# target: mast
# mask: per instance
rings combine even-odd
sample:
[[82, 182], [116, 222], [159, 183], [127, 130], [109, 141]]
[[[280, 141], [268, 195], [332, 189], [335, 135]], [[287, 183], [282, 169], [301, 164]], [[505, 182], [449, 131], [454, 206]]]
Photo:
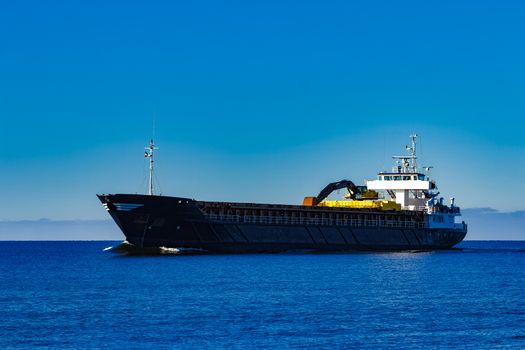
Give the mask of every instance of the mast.
[[409, 136], [412, 142], [410, 148], [407, 144], [406, 149], [406, 156], [395, 156], [391, 157], [397, 162], [398, 166], [393, 167], [393, 172], [404, 173], [417, 173], [418, 171], [416, 151], [417, 137], [419, 136], [416, 134], [412, 134]]
[[416, 144], [418, 135], [414, 133], [415, 134], [411, 134], [410, 137], [412, 141], [412, 145], [410, 149], [411, 151], [411, 160], [412, 170], [413, 172], [417, 172], [417, 165], [416, 158], [417, 160], [416, 153]]
[[150, 142], [149, 147], [144, 148], [146, 149], [144, 156], [149, 159], [149, 176], [148, 191], [148, 195], [153, 195], [154, 193], [153, 172], [153, 165], [154, 159], [153, 161], [154, 150], [156, 150], [159, 148], [155, 147], [153, 139], [151, 139]]

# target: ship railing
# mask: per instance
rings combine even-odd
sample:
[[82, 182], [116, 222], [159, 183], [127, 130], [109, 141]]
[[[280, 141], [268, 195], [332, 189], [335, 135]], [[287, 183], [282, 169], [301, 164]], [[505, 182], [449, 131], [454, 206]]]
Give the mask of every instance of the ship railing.
[[426, 210], [429, 214], [435, 213], [454, 214], [459, 214], [459, 216], [461, 212], [459, 207], [455, 206], [443, 206], [437, 205], [435, 206], [427, 207]]
[[208, 214], [207, 218], [211, 220], [240, 223], [257, 224], [274, 224], [297, 225], [347, 226], [354, 227], [375, 227], [398, 228], [405, 228], [409, 229], [416, 228], [423, 228], [425, 224], [424, 222], [389, 220], [368, 220], [356, 218], [347, 219], [335, 218], [296, 217], [278, 216], [261, 216], [247, 215], [243, 216], [239, 215], [221, 214]]

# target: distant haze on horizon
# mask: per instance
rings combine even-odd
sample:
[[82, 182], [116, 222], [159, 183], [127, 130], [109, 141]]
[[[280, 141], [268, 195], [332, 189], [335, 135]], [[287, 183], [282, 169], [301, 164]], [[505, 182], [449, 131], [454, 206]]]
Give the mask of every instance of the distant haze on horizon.
[[328, 182], [347, 178], [359, 183], [392, 166], [390, 156], [404, 154], [410, 132], [420, 134], [419, 164], [434, 166], [433, 175], [444, 198], [454, 197], [462, 208], [490, 208], [509, 212], [524, 211], [525, 183], [520, 177], [525, 171], [525, 23], [525, 2], [447, 1], [436, 3], [412, 1], [366, 3], [298, 1], [272, 3], [235, 1], [222, 4], [213, 1], [128, 3], [111, 1], [86, 3], [24, 1], [5, 3], [0, 14], [0, 32], [4, 33], [0, 56], [0, 135], [5, 149], [0, 155], [1, 220], [14, 221], [47, 218], [57, 220], [104, 220], [108, 218], [94, 194], [146, 191], [146, 163], [141, 153], [152, 135], [153, 114], [156, 121], [155, 139], [160, 148], [156, 160], [158, 187], [163, 194], [207, 200], [301, 203], [304, 196], [316, 195]]

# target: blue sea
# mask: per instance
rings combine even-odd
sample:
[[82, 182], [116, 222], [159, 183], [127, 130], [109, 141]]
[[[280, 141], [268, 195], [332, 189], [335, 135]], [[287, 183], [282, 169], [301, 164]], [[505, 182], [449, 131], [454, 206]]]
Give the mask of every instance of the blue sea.
[[525, 349], [525, 242], [463, 242], [457, 250], [432, 252], [313, 254], [126, 256], [104, 248], [115, 246], [120, 242], [0, 242], [0, 348], [54, 349], [59, 348], [151, 348], [221, 348], [248, 349], [252, 348], [397, 349]]

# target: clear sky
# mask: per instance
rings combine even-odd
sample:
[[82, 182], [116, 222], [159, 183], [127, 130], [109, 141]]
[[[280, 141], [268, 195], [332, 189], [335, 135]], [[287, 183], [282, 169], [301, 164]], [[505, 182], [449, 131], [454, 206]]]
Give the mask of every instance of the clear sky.
[[3, 1], [0, 10], [0, 138], [4, 148], [0, 154], [0, 219], [89, 219], [108, 218], [94, 194], [145, 191], [145, 162], [142, 151], [152, 133], [152, 116], [156, 114], [156, 138], [159, 146], [157, 175], [162, 193], [211, 200], [300, 203], [305, 195], [314, 195], [328, 182], [345, 178], [359, 182], [390, 166], [390, 155], [402, 153], [410, 133], [417, 132], [421, 137], [421, 164], [435, 166], [435, 176], [444, 196], [455, 196], [462, 207], [490, 207], [505, 211], [525, 209], [525, 134], [525, 2], [519, 1], [145, 1]]

